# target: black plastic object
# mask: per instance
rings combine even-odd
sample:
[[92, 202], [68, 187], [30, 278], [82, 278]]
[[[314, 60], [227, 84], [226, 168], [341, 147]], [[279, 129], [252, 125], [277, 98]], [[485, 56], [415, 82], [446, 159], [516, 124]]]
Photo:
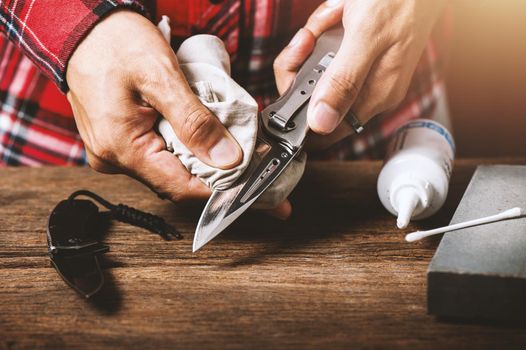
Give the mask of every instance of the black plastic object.
[[[122, 204], [114, 205], [92, 192], [82, 190], [73, 193], [68, 199], [62, 201], [53, 209], [48, 220], [47, 235], [48, 245], [51, 262], [66, 283], [86, 298], [90, 297], [99, 291], [105, 282], [99, 263], [99, 256], [109, 251], [109, 247], [100, 242], [104, 225], [110, 218], [147, 229], [162, 236], [166, 240], [171, 240], [173, 236], [178, 239], [182, 238], [177, 232], [160, 217], [138, 210]], [[89, 200], [80, 200], [74, 198], [81, 195], [87, 196], [95, 200], [110, 211], [100, 211], [97, 205]]]
[[93, 239], [93, 235], [90, 231], [90, 226], [94, 226], [96, 221], [101, 219], [98, 207], [93, 202], [86, 200], [62, 200], [53, 210], [49, 218], [47, 232], [49, 252], [53, 266], [68, 285], [87, 298], [99, 291], [105, 281], [99, 264], [98, 256], [108, 251], [109, 247]]

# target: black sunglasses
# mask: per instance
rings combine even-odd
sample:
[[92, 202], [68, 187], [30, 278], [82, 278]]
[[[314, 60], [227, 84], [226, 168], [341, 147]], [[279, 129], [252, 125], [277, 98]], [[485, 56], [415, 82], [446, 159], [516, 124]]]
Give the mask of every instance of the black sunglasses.
[[[165, 240], [182, 239], [181, 235], [171, 226], [166, 223], [161, 217], [132, 208], [123, 204], [114, 205], [96, 194], [86, 190], [80, 190], [71, 194], [68, 199], [60, 201], [50, 214], [47, 227], [47, 239], [50, 259], [52, 264], [67, 284], [86, 298], [93, 296], [101, 289], [104, 283], [104, 279], [99, 262], [99, 256], [109, 251], [109, 247], [101, 242], [102, 232], [111, 220], [116, 220], [144, 228], [159, 235]], [[86, 196], [104, 206], [109, 211], [99, 211], [99, 207], [91, 200], [75, 199], [79, 196]]]

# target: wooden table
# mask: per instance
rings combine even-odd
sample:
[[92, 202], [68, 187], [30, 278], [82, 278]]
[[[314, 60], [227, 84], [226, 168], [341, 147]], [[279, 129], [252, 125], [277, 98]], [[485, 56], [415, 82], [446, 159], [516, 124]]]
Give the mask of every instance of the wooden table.
[[[383, 209], [376, 195], [376, 177], [382, 164], [378, 162], [310, 163], [304, 180], [293, 196], [295, 215], [289, 222], [282, 223], [258, 213], [250, 213], [242, 217], [234, 226], [195, 255], [190, 251], [193, 233], [202, 206], [180, 207], [159, 199], [141, 185], [125, 177], [98, 174], [86, 168], [0, 168], [0, 349], [61, 348], [215, 348], [425, 348], [526, 348], [526, 324], [481, 324], [439, 321], [426, 314], [426, 270], [440, 238], [407, 244], [402, 238], [407, 231], [448, 223], [477, 163], [526, 163], [522, 160], [465, 160], [457, 162], [447, 203], [438, 216], [429, 221], [412, 225], [405, 231], [395, 230], [395, 220]], [[166, 242], [143, 230], [119, 223], [113, 226], [106, 241], [112, 247], [105, 259], [106, 289], [89, 303], [66, 286], [49, 263], [45, 235], [47, 216], [57, 202], [78, 188], [91, 189], [114, 202], [121, 202], [162, 215], [184, 234], [183, 241]]]

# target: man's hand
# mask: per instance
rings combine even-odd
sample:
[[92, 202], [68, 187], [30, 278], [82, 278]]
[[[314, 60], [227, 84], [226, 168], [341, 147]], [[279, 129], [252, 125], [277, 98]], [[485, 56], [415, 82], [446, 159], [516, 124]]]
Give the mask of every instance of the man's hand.
[[427, 42], [433, 27], [443, 10], [446, 0], [423, 1], [419, 0], [330, 0], [323, 3], [312, 15], [304, 28], [300, 29], [287, 48], [277, 57], [274, 67], [278, 89], [281, 93], [290, 85], [297, 71], [312, 51], [317, 37], [337, 23], [342, 22], [345, 32], [340, 50], [317, 85], [310, 102], [308, 112], [308, 120], [310, 128], [317, 133], [325, 135], [337, 130], [335, 134], [342, 134], [341, 128], [337, 128], [345, 115], [351, 109], [363, 124], [376, 115], [396, 107], [405, 97], [414, 71]]
[[[70, 90], [67, 95], [73, 110], [78, 129], [85, 145], [90, 166], [96, 170], [107, 173], [125, 173], [143, 182], [156, 192], [173, 201], [207, 198], [211, 191], [198, 179], [187, 171], [178, 158], [166, 150], [164, 141], [153, 129], [160, 114], [169, 121], [179, 139], [202, 161], [214, 167], [225, 169], [238, 165], [242, 158], [242, 149], [219, 121], [195, 96], [179, 69], [176, 56], [159, 31], [152, 23], [138, 14], [127, 10], [122, 10], [112, 14], [96, 25], [75, 51], [68, 64], [67, 79]], [[291, 215], [290, 202], [286, 201], [274, 209], [267, 212], [272, 215], [284, 219]]]
[[209, 189], [195, 177], [191, 175], [176, 157], [165, 149], [164, 141], [153, 129], [160, 113], [170, 122], [179, 139], [202, 161], [212, 166], [224, 169], [236, 166], [242, 160], [242, 149], [214, 115], [195, 96], [178, 67], [177, 58], [156, 27], [140, 15], [127, 10], [121, 10], [110, 15], [99, 23], [80, 44], [69, 61], [67, 72], [67, 79], [70, 89], [67, 96], [72, 107], [77, 125], [86, 148], [89, 164], [98, 171], [110, 173], [125, 173], [138, 179], [160, 194], [174, 201], [196, 198], [207, 198], [210, 193]]

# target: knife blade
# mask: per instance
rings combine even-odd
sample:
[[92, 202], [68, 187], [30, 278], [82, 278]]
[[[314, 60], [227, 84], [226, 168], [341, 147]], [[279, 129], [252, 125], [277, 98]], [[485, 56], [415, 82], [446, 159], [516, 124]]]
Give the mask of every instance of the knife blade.
[[197, 226], [193, 244], [194, 253], [215, 237], [234, 221], [254, 203], [257, 199], [274, 181], [283, 171], [294, 157], [299, 153], [300, 149], [294, 151], [286, 145], [264, 136], [260, 131], [255, 150], [255, 155], [248, 168], [232, 187], [226, 190], [215, 190], [207, 202]]
[[261, 113], [255, 154], [248, 168], [234, 184], [231, 188], [221, 191], [214, 191], [208, 201], [199, 220], [193, 242], [193, 253], [198, 250], [215, 237], [233, 222], [254, 203], [257, 199], [277, 178], [300, 152], [303, 146], [308, 131], [307, 112], [308, 103], [317, 83], [334, 57], [340, 46], [343, 35], [343, 27], [339, 26], [321, 35], [313, 51], [298, 73], [296, 78], [287, 91], [277, 100], [266, 108]]

